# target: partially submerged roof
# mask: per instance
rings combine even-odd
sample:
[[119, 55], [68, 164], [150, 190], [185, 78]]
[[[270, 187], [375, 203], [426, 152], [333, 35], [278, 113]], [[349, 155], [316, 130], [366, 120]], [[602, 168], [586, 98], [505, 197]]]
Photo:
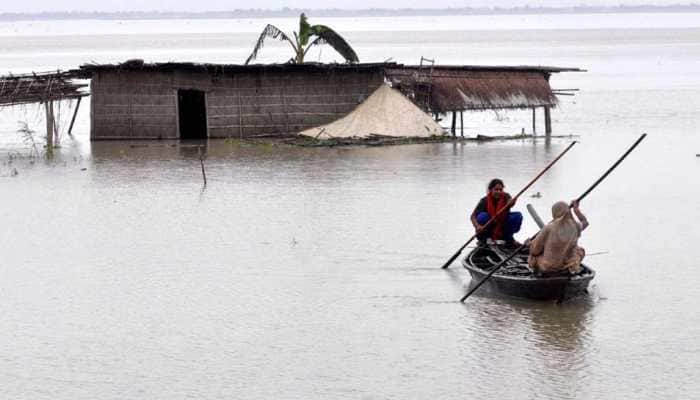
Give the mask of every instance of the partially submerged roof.
[[399, 92], [383, 83], [362, 103], [355, 108], [350, 114], [331, 123], [303, 131], [299, 134], [319, 139], [338, 138], [366, 138], [376, 135], [398, 137], [427, 137], [443, 134], [443, 129], [432, 118]]
[[552, 73], [582, 70], [575, 68], [568, 68], [533, 66], [437, 66], [431, 67], [401, 66], [397, 68], [386, 68], [386, 75], [393, 85], [430, 111], [438, 113], [453, 111], [516, 108], [529, 108], [546, 106], [555, 107], [558, 101], [549, 84], [549, 78]]
[[73, 82], [74, 75], [66, 72], [55, 71], [50, 72], [0, 76], [0, 106], [17, 105], [30, 103], [79, 98], [88, 95], [81, 90], [88, 85]]

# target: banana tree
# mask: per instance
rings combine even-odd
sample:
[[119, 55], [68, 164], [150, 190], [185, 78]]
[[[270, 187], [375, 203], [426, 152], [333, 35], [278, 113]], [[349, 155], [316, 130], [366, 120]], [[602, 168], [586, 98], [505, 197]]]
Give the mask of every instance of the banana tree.
[[263, 47], [264, 41], [268, 37], [288, 42], [291, 46], [294, 52], [294, 57], [289, 60], [289, 62], [299, 64], [304, 63], [304, 58], [309, 49], [317, 45], [328, 44], [336, 50], [347, 62], [352, 63], [359, 61], [355, 52], [352, 48], [340, 35], [330, 28], [324, 25], [311, 25], [307, 22], [307, 18], [303, 12], [300, 16], [300, 21], [299, 32], [293, 32], [294, 36], [294, 41], [278, 28], [271, 24], [267, 25], [262, 32], [251, 54], [245, 62], [246, 65], [257, 57], [258, 51]]

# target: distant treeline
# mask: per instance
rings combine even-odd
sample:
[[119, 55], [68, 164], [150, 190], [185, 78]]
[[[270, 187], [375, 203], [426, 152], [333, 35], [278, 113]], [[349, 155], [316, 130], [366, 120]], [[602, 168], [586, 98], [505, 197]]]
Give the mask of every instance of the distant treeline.
[[646, 5], [593, 6], [555, 7], [534, 7], [528, 6], [507, 8], [495, 7], [469, 8], [416, 9], [412, 8], [390, 9], [375, 8], [354, 10], [342, 9], [309, 9], [283, 8], [278, 10], [262, 9], [238, 9], [230, 11], [188, 12], [152, 11], [104, 12], [86, 11], [24, 13], [0, 13], [0, 21], [39, 20], [64, 20], [87, 19], [114, 20], [175, 19], [225, 19], [248, 18], [297, 17], [302, 11], [317, 17], [356, 17], [379, 16], [431, 16], [454, 15], [498, 15], [541, 14], [598, 13], [641, 13], [700, 12], [700, 4], [679, 4], [662, 6]]

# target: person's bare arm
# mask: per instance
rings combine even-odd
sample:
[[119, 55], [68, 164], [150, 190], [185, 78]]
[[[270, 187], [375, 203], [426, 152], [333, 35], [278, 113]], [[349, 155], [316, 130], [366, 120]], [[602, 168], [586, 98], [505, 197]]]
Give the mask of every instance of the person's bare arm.
[[571, 203], [572, 208], [576, 216], [580, 222], [581, 224], [581, 229], [582, 231], [586, 229], [589, 225], [589, 223], [585, 215], [580, 211], [578, 201], [574, 200]]

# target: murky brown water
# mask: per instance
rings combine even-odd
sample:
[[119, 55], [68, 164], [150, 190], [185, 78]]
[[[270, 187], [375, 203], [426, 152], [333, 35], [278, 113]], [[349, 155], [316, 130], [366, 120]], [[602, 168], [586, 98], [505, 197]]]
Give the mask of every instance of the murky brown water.
[[[435, 398], [446, 399], [557, 398], [694, 398], [698, 396], [700, 317], [696, 311], [699, 207], [700, 137], [695, 133], [700, 85], [696, 78], [679, 87], [677, 77], [662, 78], [656, 64], [639, 68], [634, 88], [611, 89], [604, 82], [623, 80], [626, 74], [596, 71], [571, 79], [584, 90], [554, 115], [557, 132], [581, 134], [581, 142], [519, 201], [521, 212], [529, 201], [544, 215], [553, 201], [580, 196], [643, 131], [650, 136], [581, 206], [592, 224], [581, 241], [590, 253], [609, 251], [587, 259], [598, 272], [589, 296], [560, 306], [477, 294], [460, 305], [467, 275], [456, 262], [447, 272], [438, 268], [470, 235], [467, 217], [490, 177], [501, 176], [514, 194], [567, 145], [568, 140], [474, 144], [439, 144], [386, 147], [314, 149], [241, 145], [225, 142], [87, 142], [84, 128], [51, 161], [31, 160], [10, 123], [4, 124], [0, 171], [0, 397], [29, 399], [314, 398]], [[686, 54], [661, 60], [683, 72], [695, 67]], [[198, 144], [206, 145], [208, 185], [203, 189], [198, 156]], [[615, 64], [617, 47], [599, 49]], [[535, 231], [535, 224], [527, 218], [522, 237]], [[688, 47], [694, 55], [700, 54], [698, 43]], [[593, 67], [608, 63], [588, 58]], [[537, 190], [543, 198], [528, 197]]]

